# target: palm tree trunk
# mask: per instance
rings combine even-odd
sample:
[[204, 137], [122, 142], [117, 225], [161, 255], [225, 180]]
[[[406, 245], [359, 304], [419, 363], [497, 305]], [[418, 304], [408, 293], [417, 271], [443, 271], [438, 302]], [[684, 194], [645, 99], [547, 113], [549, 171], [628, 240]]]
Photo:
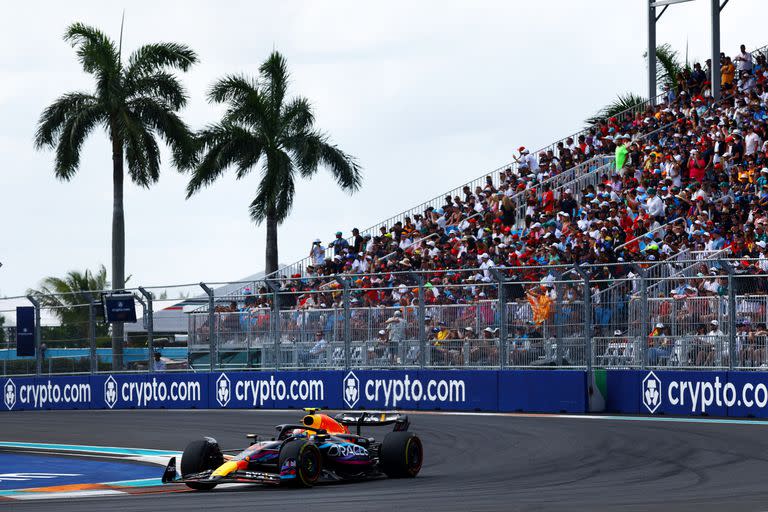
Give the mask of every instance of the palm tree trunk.
[[266, 226], [266, 273], [271, 274], [277, 270], [278, 264], [277, 216], [274, 207], [269, 207], [267, 211]]
[[[111, 286], [113, 290], [122, 290], [125, 285], [125, 231], [123, 197], [124, 168], [123, 147], [114, 125], [111, 130], [113, 166], [113, 206], [112, 229], [112, 281]], [[123, 337], [124, 327], [122, 323], [114, 323], [112, 327], [112, 352], [113, 370], [123, 370]]]

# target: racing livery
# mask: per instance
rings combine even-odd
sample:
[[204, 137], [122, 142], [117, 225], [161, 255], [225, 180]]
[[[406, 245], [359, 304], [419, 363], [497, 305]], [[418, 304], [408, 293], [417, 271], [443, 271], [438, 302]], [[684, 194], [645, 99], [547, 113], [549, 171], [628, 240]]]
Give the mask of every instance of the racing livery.
[[[249, 447], [242, 451], [222, 451], [215, 439], [209, 437], [189, 443], [184, 451], [178, 469], [175, 457], [170, 460], [163, 475], [162, 483], [182, 483], [195, 490], [209, 490], [222, 483], [252, 483], [277, 484], [309, 487], [321, 481], [360, 480], [384, 476], [393, 477], [415, 477], [420, 471], [423, 459], [423, 448], [420, 438], [408, 430], [409, 422], [406, 415], [392, 412], [344, 412], [331, 417], [314, 409], [306, 409], [307, 413], [298, 424], [282, 424], [276, 426], [277, 436], [261, 442], [255, 434], [246, 434], [252, 440]], [[361, 427], [394, 425], [393, 431], [387, 434], [381, 442], [361, 434]], [[349, 426], [357, 427], [355, 433], [350, 433]]]

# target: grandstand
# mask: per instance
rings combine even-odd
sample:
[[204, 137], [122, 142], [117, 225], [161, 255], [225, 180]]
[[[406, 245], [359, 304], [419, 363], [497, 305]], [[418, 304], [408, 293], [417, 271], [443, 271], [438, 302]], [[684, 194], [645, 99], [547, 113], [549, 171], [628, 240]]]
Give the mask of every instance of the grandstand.
[[[227, 332], [233, 345], [272, 337], [312, 345], [317, 331], [329, 339], [329, 363], [340, 363], [344, 339], [360, 343], [350, 357], [358, 357], [380, 334], [391, 340], [390, 321], [400, 310], [405, 331], [396, 335], [403, 342], [393, 359], [410, 364], [424, 363], [414, 359], [420, 339], [439, 333], [443, 323], [450, 338], [482, 339], [479, 333], [489, 331], [496, 343], [520, 327], [532, 338], [554, 340], [545, 361], [567, 359], [586, 364], [587, 355], [574, 356], [590, 328], [597, 340], [614, 336], [643, 337], [671, 313], [658, 309], [672, 296], [701, 298], [703, 303], [723, 294], [717, 287], [733, 270], [720, 259], [737, 260], [739, 275], [762, 276], [768, 269], [768, 156], [766, 48], [753, 51], [751, 69], [742, 71], [717, 103], [711, 99], [707, 81], [688, 80], [675, 89], [533, 152], [520, 146], [515, 161], [344, 239], [341, 232], [326, 246], [320, 239], [313, 241], [311, 255], [258, 282], [248, 283], [223, 300], [236, 302]], [[520, 282], [507, 308], [508, 322], [499, 321], [500, 278]], [[556, 306], [548, 318], [535, 322], [539, 286], [549, 286], [543, 295]], [[532, 362], [487, 346], [497, 364], [526, 364]], [[191, 317], [191, 343], [210, 320], [203, 310]], [[450, 357], [433, 349], [430, 353], [447, 365], [472, 360], [470, 353]], [[585, 278], [593, 280], [589, 298], [582, 297], [579, 289]], [[701, 327], [693, 322], [676, 335], [682, 336]], [[259, 316], [258, 329], [251, 328], [247, 315]], [[580, 266], [588, 275], [580, 277], [572, 266]], [[591, 306], [593, 315], [574, 311]], [[720, 321], [724, 311], [706, 317]], [[639, 274], [648, 286], [637, 287]], [[719, 342], [731, 334], [721, 332]], [[753, 293], [762, 286], [750, 284]]]

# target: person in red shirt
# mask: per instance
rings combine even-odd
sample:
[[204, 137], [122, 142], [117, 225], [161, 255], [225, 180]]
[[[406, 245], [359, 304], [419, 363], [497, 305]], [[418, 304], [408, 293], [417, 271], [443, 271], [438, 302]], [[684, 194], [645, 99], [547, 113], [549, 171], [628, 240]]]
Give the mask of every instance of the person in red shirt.
[[691, 156], [688, 163], [688, 170], [690, 179], [695, 180], [702, 184], [704, 179], [706, 170], [706, 162], [697, 149], [693, 149], [691, 152]]
[[544, 187], [544, 192], [542, 196], [542, 200], [543, 212], [550, 213], [554, 212], [555, 206], [555, 200], [554, 193], [551, 189], [551, 185], [547, 183]]

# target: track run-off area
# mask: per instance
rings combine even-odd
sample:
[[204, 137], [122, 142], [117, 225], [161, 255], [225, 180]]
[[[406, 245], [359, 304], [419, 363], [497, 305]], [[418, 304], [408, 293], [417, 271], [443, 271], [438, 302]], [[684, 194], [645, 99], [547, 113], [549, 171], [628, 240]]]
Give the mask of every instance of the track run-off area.
[[[271, 435], [276, 424], [297, 421], [302, 411], [236, 410], [124, 410], [120, 411], [30, 411], [4, 414], [0, 423], [0, 508], [23, 511], [48, 510], [66, 511], [101, 510], [242, 510], [246, 509], [295, 510], [311, 505], [312, 512], [346, 510], [651, 510], [768, 510], [765, 476], [768, 465], [768, 422], [758, 421], [657, 417], [500, 414], [482, 413], [411, 413], [411, 429], [421, 437], [425, 447], [425, 463], [418, 478], [319, 485], [311, 489], [288, 489], [259, 486], [221, 486], [211, 492], [188, 491], [182, 486], [156, 486], [169, 455], [181, 452], [187, 442], [207, 435], [215, 437], [224, 449], [247, 447], [246, 432]], [[386, 427], [366, 431], [384, 437]], [[20, 494], [34, 499], [16, 499]]]

